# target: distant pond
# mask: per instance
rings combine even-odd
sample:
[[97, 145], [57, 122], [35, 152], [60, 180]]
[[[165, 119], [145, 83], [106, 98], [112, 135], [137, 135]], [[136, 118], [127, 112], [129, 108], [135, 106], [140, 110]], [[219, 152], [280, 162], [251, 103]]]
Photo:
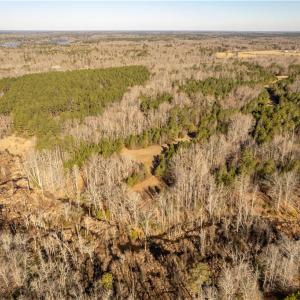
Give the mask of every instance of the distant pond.
[[58, 39], [53, 39], [52, 38], [51, 43], [58, 45], [69, 45], [71, 42], [71, 40], [66, 38], [56, 38]]
[[9, 48], [16, 48], [20, 46], [21, 44], [21, 42], [17, 41], [9, 41], [7, 42], [0, 42], [0, 47]]

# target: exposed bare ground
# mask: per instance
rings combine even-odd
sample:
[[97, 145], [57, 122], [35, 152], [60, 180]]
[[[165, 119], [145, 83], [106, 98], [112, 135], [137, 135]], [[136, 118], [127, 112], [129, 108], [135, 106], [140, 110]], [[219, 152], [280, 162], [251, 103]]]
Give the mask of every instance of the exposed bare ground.
[[151, 168], [154, 157], [160, 154], [162, 150], [162, 146], [158, 145], [153, 145], [148, 147], [140, 149], [131, 149], [123, 148], [121, 152], [121, 155], [129, 158], [139, 163], [143, 163], [150, 174], [150, 168]]
[[[123, 156], [130, 158], [130, 159], [139, 163], [143, 163], [145, 167], [148, 174], [151, 174], [151, 168], [156, 155], [160, 155], [164, 147], [169, 147], [165, 144], [161, 146], [159, 145], [153, 145], [145, 148], [139, 149], [131, 149], [123, 148], [120, 154]], [[160, 179], [152, 175], [151, 176], [133, 186], [132, 191], [138, 192], [142, 192], [147, 190], [152, 187], [161, 187], [163, 184]], [[186, 137], [180, 138], [175, 139], [172, 145], [182, 141], [189, 141], [190, 139], [187, 135]]]
[[[151, 174], [151, 169], [155, 156], [159, 155], [162, 151], [163, 147], [159, 145], [153, 145], [148, 147], [140, 149], [127, 149], [125, 146], [122, 150], [120, 154], [123, 156], [127, 157], [136, 162], [144, 164], [145, 167], [148, 174]], [[8, 151], [9, 153], [23, 157], [31, 151], [33, 151], [35, 146], [35, 138], [28, 139], [11, 135], [0, 140], [0, 151]], [[143, 181], [136, 184], [131, 190], [137, 192], [142, 192], [152, 187], [160, 187], [163, 183], [156, 177], [151, 175]], [[183, 138], [179, 138], [174, 141], [175, 144], [180, 141], [185, 141], [189, 138], [185, 137]], [[162, 145], [166, 147], [168, 145]]]
[[255, 51], [235, 51], [221, 52], [217, 52], [216, 55], [217, 58], [229, 58], [233, 57], [244, 58], [254, 57], [261, 56], [300, 56], [300, 51], [286, 50], [259, 50]]
[[[163, 149], [162, 146], [158, 145], [153, 145], [148, 147], [140, 149], [131, 149], [123, 148], [120, 154], [123, 156], [127, 157], [136, 162], [144, 164], [147, 173], [151, 175], [151, 167], [153, 163], [154, 158], [161, 153], [162, 149]], [[132, 191], [137, 192], [142, 192], [149, 189], [149, 188], [159, 186], [162, 184], [160, 180], [156, 177], [152, 175], [151, 176], [133, 186]]]
[[161, 187], [162, 185], [162, 183], [156, 176], [152, 175], [151, 176], [133, 186], [132, 191], [141, 193], [142, 192], [150, 188], [151, 187]]
[[23, 157], [29, 152], [33, 150], [35, 145], [35, 138], [27, 139], [13, 135], [0, 139], [0, 151], [4, 151], [6, 150], [9, 152], [14, 155], [18, 155]]

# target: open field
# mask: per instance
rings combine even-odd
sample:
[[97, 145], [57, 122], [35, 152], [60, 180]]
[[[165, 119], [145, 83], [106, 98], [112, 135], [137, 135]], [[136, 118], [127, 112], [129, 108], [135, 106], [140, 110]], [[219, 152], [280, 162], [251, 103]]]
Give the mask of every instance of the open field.
[[144, 164], [150, 173], [150, 168], [152, 165], [154, 157], [160, 154], [162, 150], [162, 147], [158, 145], [153, 145], [146, 148], [138, 149], [125, 149], [127, 148], [122, 149], [121, 153], [120, 154], [133, 160]]
[[300, 76], [299, 34], [211, 33], [59, 33], [41, 33], [4, 33], [0, 34], [0, 299], [205, 299], [210, 300], [297, 299], [300, 288]]

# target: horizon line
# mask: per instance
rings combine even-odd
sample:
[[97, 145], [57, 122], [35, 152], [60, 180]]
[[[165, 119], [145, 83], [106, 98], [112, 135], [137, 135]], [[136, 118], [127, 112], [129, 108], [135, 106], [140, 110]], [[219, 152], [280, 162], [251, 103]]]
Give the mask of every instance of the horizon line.
[[131, 29], [103, 29], [105, 30], [99, 29], [53, 29], [55, 30], [49, 29], [0, 29], [0, 32], [126, 32], [138, 32], [149, 33], [153, 32], [158, 33], [162, 32], [162, 33], [166, 32], [173, 33], [171, 32], [178, 33], [184, 33], [188, 32], [193, 33], [202, 32], [222, 32], [226, 33], [235, 32], [241, 32], [262, 33], [300, 33], [300, 30], [218, 30], [212, 29], [214, 30], [190, 29], [173, 29], [175, 30], [167, 29], [156, 30], [148, 29], [141, 30]]

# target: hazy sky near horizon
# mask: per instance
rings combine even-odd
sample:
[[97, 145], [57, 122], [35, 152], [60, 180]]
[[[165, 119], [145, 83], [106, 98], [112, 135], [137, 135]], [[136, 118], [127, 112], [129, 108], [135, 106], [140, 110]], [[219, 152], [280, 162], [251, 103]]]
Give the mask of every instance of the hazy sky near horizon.
[[53, 1], [6, 1], [0, 0], [0, 30], [213, 30], [236, 31], [300, 31], [300, 1], [250, 1], [228, 1], [224, 0], [220, 1], [124, 1]]

